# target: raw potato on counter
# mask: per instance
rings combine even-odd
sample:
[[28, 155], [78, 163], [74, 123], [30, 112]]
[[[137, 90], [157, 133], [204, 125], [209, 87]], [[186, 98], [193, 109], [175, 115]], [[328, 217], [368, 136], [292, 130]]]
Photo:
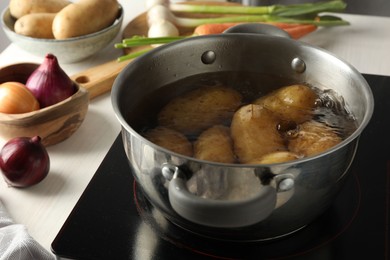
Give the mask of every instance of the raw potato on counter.
[[71, 2], [66, 0], [10, 0], [9, 6], [10, 12], [12, 16], [18, 19], [25, 15], [33, 13], [57, 13], [67, 5], [71, 4]]
[[54, 13], [32, 13], [25, 15], [18, 19], [15, 23], [14, 27], [14, 31], [19, 34], [27, 36], [36, 38], [53, 39], [54, 37], [52, 29], [52, 25], [54, 18], [56, 14]]
[[119, 10], [119, 3], [115, 0], [80, 0], [76, 2], [72, 2], [60, 0], [10, 0], [10, 10], [11, 14], [14, 18], [18, 18], [14, 26], [14, 31], [19, 34], [35, 38], [52, 39], [66, 39], [90, 34], [101, 30], [110, 26], [116, 20]]
[[53, 24], [53, 33], [56, 39], [64, 39], [89, 34], [102, 30], [112, 24], [115, 20], [118, 14], [119, 6], [117, 0], [80, 0], [78, 2], [68, 5], [59, 12], [54, 19]]

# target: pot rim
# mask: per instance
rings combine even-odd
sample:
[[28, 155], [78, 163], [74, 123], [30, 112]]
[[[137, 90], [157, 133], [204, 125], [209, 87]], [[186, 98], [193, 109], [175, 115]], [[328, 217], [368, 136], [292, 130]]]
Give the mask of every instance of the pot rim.
[[[137, 58], [132, 62], [127, 65], [115, 80], [113, 86], [111, 94], [111, 101], [116, 116], [122, 127], [122, 131], [124, 129], [150, 146], [156, 150], [195, 162], [210, 165], [236, 168], [252, 168], [282, 165], [292, 165], [309, 161], [329, 155], [349, 144], [359, 137], [370, 121], [374, 111], [374, 98], [370, 87], [361, 73], [349, 63], [325, 49], [292, 39], [278, 36], [250, 33], [229, 33], [225, 34], [221, 34], [200, 36], [188, 38], [165, 44], [164, 45], [153, 49]], [[325, 151], [315, 155], [309, 156], [286, 162], [269, 164], [249, 164], [227, 163], [222, 163], [203, 160], [177, 153], [155, 144], [144, 137], [129, 125], [120, 110], [118, 103], [117, 98], [121, 92], [119, 88], [121, 79], [125, 76], [125, 72], [135, 67], [144, 60], [157, 56], [163, 51], [169, 48], [175, 48], [176, 45], [186, 44], [188, 42], [209, 39], [216, 39], [228, 37], [238, 37], [242, 38], [247, 37], [258, 37], [273, 38], [271, 40], [286, 41], [290, 44], [295, 44], [300, 48], [313, 48], [340, 61], [345, 66], [363, 83], [362, 86], [364, 94], [368, 104], [362, 120], [354, 132], [344, 139], [340, 143]]]

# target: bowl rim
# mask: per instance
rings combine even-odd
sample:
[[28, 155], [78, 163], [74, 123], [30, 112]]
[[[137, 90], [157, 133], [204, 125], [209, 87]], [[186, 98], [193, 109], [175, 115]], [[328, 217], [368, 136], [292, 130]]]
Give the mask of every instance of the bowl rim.
[[1, 13], [1, 23], [2, 27], [5, 32], [16, 36], [17, 37], [27, 40], [39, 42], [52, 43], [63, 43], [72, 42], [85, 39], [91, 38], [98, 35], [102, 34], [118, 26], [121, 26], [122, 23], [124, 18], [124, 11], [122, 5], [118, 2], [118, 7], [119, 11], [117, 16], [114, 22], [109, 26], [99, 31], [92, 33], [75, 37], [64, 39], [52, 39], [36, 38], [19, 34], [16, 33], [13, 28], [10, 28], [5, 20], [5, 16], [8, 14], [11, 18], [12, 19], [11, 23], [15, 24], [16, 20], [15, 18], [11, 16], [9, 9], [9, 7], [6, 7]]

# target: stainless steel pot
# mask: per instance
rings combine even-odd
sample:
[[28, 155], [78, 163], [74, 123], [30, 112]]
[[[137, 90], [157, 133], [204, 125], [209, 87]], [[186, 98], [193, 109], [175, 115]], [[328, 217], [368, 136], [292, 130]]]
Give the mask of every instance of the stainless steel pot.
[[[326, 210], [333, 201], [348, 175], [348, 170], [353, 160], [357, 148], [359, 136], [368, 123], [373, 112], [374, 102], [370, 88], [360, 73], [350, 65], [326, 51], [288, 38], [280, 31], [275, 35], [253, 33], [259, 30], [258, 25], [248, 25], [241, 27], [235, 27], [227, 34], [196, 37], [171, 43], [149, 52], [128, 65], [117, 78], [112, 89], [112, 103], [117, 117], [122, 126], [122, 133], [125, 150], [136, 180], [152, 204], [158, 209], [172, 222], [190, 231], [214, 238], [239, 241], [267, 240], [286, 235], [300, 229], [312, 221]], [[151, 113], [159, 103], [163, 103], [182, 89], [160, 90], [165, 86], [180, 79], [198, 75], [205, 75], [211, 72], [225, 72], [229, 75], [237, 73], [254, 73], [264, 76], [262, 86], [279, 86], [286, 83], [307, 83], [317, 87], [334, 90], [343, 97], [348, 110], [354, 115], [358, 124], [357, 129], [341, 143], [322, 154], [285, 163], [265, 165], [222, 164], [199, 160], [174, 153], [150, 142], [138, 133], [138, 120]], [[143, 105], [141, 111], [139, 103], [157, 90], [161, 99]], [[264, 93], [270, 89], [261, 89]]]

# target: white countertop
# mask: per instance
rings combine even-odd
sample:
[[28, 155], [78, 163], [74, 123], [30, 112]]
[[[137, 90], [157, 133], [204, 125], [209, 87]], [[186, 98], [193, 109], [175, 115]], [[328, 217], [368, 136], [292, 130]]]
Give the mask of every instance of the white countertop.
[[[120, 126], [114, 115], [109, 94], [106, 94], [93, 100], [90, 104], [88, 113], [82, 125], [76, 133], [68, 139], [61, 143], [48, 148], [49, 155], [51, 160], [51, 169], [47, 178], [37, 185], [26, 189], [19, 189], [7, 187], [6, 183], [0, 179], [0, 199], [15, 222], [25, 225], [32, 237], [49, 250], [52, 242], [100, 164], [120, 130]], [[351, 25], [349, 26], [320, 29], [301, 39], [301, 40], [328, 50], [349, 63], [363, 73], [383, 75], [390, 75], [390, 18], [383, 17], [342, 14], [343, 19], [350, 21]], [[90, 67], [115, 59], [122, 54], [110, 45], [98, 55], [79, 63], [60, 65], [70, 76]], [[43, 59], [30, 55], [11, 43], [0, 55], [0, 66], [21, 62], [35, 62], [40, 63]], [[120, 0], [125, 10], [124, 26], [137, 15], [144, 11], [144, 1], [134, 0]], [[5, 140], [0, 140], [0, 146], [4, 144]], [[120, 42], [120, 34], [115, 41]]]

